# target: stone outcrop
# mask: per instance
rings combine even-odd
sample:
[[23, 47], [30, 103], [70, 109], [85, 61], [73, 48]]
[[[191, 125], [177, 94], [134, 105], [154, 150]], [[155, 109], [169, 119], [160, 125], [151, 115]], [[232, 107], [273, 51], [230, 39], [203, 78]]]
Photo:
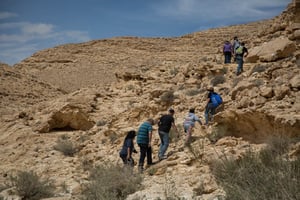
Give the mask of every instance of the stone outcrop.
[[50, 113], [45, 115], [42, 119], [38, 121], [35, 130], [41, 133], [45, 133], [56, 130], [88, 130], [94, 126], [94, 122], [90, 121], [87, 113], [83, 112], [79, 107], [73, 105], [67, 104], [68, 105], [63, 105], [62, 107], [57, 109], [57, 107], [54, 111], [50, 111]]
[[250, 62], [255, 62], [259, 61], [266, 62], [273, 62], [277, 60], [292, 56], [293, 56], [293, 54], [296, 50], [296, 44], [291, 41], [287, 38], [277, 38], [272, 41], [263, 44], [262, 46], [258, 46], [253, 48], [249, 50], [249, 54], [247, 57], [247, 61]]

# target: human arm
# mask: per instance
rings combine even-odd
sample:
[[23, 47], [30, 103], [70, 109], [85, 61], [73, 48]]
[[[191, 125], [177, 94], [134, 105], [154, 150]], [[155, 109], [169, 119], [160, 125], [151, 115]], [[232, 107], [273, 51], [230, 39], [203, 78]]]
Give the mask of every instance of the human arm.
[[149, 130], [148, 134], [149, 140], [148, 146], [151, 147], [152, 135], [152, 130]]
[[244, 57], [247, 57], [248, 55], [248, 50], [249, 49], [245, 48], [245, 52]]
[[178, 139], [180, 135], [180, 134], [176, 125], [175, 122], [172, 122], [172, 126], [176, 132], [177, 134]]
[[129, 160], [131, 156], [130, 146], [129, 148], [128, 146], [127, 151], [127, 155], [126, 159]]

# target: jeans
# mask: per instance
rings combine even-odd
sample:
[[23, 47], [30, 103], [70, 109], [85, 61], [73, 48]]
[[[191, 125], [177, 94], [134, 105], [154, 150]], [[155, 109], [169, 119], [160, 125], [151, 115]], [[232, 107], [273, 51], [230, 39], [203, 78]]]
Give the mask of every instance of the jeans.
[[147, 155], [147, 164], [150, 165], [152, 164], [152, 148], [147, 145], [149, 144], [138, 144], [140, 148], [140, 152], [139, 167], [143, 167], [144, 165], [144, 161]]
[[225, 61], [224, 62], [225, 64], [230, 63], [231, 63], [231, 52], [224, 52]]
[[243, 73], [243, 62], [244, 64], [243, 57], [241, 56], [237, 56], [236, 58], [238, 66], [237, 65], [237, 69], [236, 74], [239, 75], [242, 71]]
[[167, 151], [169, 144], [169, 134], [168, 132], [160, 131], [159, 130], [159, 135], [161, 142], [159, 150], [159, 154], [158, 155], [159, 157], [163, 157], [164, 156], [166, 151]]
[[207, 107], [206, 105], [204, 116], [205, 114], [205, 124], [207, 125], [210, 120], [210, 118], [211, 120], [215, 112], [215, 106], [214, 108], [213, 103], [208, 103]]

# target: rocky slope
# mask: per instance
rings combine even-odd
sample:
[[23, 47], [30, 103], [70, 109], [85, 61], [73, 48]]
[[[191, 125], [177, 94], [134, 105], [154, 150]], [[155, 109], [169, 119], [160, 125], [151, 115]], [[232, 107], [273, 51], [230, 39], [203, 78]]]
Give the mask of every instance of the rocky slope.
[[[292, 137], [298, 137], [300, 132], [300, 61], [299, 38], [300, 24], [295, 22], [295, 4], [293, 3], [279, 16], [274, 19], [242, 25], [218, 28], [191, 34], [176, 38], [144, 38], [126, 37], [92, 41], [80, 44], [67, 44], [38, 52], [11, 68], [1, 65], [0, 72], [1, 83], [0, 88], [1, 107], [0, 130], [0, 183], [5, 181], [8, 175], [18, 170], [35, 170], [39, 175], [52, 178], [58, 188], [66, 187], [67, 191], [59, 190], [57, 199], [77, 199], [88, 174], [83, 164], [96, 165], [107, 162], [122, 165], [118, 153], [127, 130], [136, 129], [142, 121], [150, 117], [157, 118], [171, 106], [176, 110], [176, 123], [181, 130], [181, 136], [170, 144], [168, 151], [169, 158], [146, 170], [143, 183], [145, 189], [131, 195], [127, 199], [165, 199], [166, 189], [163, 185], [172, 185], [174, 195], [187, 198], [214, 199], [225, 194], [221, 187], [217, 185], [210, 171], [209, 164], [215, 159], [226, 157], [238, 158], [250, 149], [259, 150], [270, 135], [285, 134]], [[202, 117], [205, 104], [206, 88], [212, 85], [224, 98], [224, 106], [216, 116], [212, 125], [208, 128], [197, 126], [194, 133], [193, 152], [183, 146], [184, 136], [181, 126], [184, 117], [190, 107], [195, 107], [198, 115]], [[231, 40], [236, 34], [241, 41], [245, 41], [249, 51], [248, 59], [244, 66], [245, 72], [239, 76], [235, 76], [236, 64], [224, 65], [221, 50], [224, 40]], [[60, 152], [53, 149], [60, 137], [67, 137], [77, 145], [80, 150], [72, 157], [66, 157]], [[154, 134], [153, 157], [156, 161], [159, 142], [158, 135]], [[300, 151], [299, 144], [291, 149], [290, 156], [296, 156]], [[203, 187], [202, 194], [195, 194], [195, 189]], [[218, 136], [215, 141], [207, 139], [216, 133]], [[1, 193], [9, 197], [7, 190]], [[134, 159], [138, 161], [138, 155], [134, 155]]]

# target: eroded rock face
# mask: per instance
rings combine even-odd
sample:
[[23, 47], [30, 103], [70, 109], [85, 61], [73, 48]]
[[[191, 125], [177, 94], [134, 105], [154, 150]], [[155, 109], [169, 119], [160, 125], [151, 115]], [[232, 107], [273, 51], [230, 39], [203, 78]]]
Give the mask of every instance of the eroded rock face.
[[46, 133], [55, 130], [84, 130], [84, 131], [88, 130], [94, 126], [94, 122], [90, 121], [88, 115], [88, 114], [82, 111], [79, 107], [72, 105], [68, 104], [58, 109], [56, 109], [52, 111], [48, 114], [40, 121], [39, 120], [37, 127], [34, 129], [41, 133]]
[[262, 143], [266, 141], [270, 136], [274, 135], [274, 136], [283, 134], [291, 137], [295, 137], [299, 134], [300, 126], [300, 120], [299, 116], [294, 116], [289, 120], [284, 116], [263, 113], [255, 111], [237, 111], [227, 110], [229, 111], [224, 111], [221, 115], [217, 115], [215, 119], [218, 123], [217, 129], [225, 135], [230, 136], [241, 137], [254, 143]]

